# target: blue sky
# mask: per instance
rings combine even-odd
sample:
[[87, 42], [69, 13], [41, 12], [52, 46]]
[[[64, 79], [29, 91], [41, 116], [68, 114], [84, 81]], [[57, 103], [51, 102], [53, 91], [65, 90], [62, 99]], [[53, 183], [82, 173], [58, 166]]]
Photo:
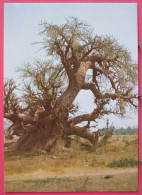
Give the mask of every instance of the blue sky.
[[[35, 42], [41, 39], [38, 34], [40, 30], [39, 24], [44, 20], [51, 23], [61, 24], [65, 22], [65, 18], [72, 16], [78, 17], [80, 19], [92, 25], [92, 28], [94, 28], [94, 32], [99, 35], [112, 35], [117, 39], [119, 43], [126, 46], [131, 53], [133, 59], [137, 62], [137, 20], [137, 4], [125, 4], [109, 3], [105, 4], [97, 3], [98, 4], [92, 3], [68, 4], [58, 3], [60, 4], [55, 3], [51, 4], [50, 3], [44, 4], [35, 4], [9, 3], [5, 5], [4, 20], [5, 21], [4, 26], [4, 77], [13, 77], [18, 80], [18, 73], [15, 72], [16, 68], [28, 62], [33, 62], [35, 58], [46, 59], [45, 52], [41, 50], [39, 45], [33, 45], [34, 41]], [[93, 109], [91, 93], [88, 93], [91, 95], [86, 95], [86, 92], [82, 91], [79, 95], [76, 100], [80, 102], [82, 112], [89, 112]], [[131, 119], [121, 120], [115, 117], [111, 116], [109, 117], [110, 121], [114, 123], [115, 126], [122, 126], [124, 127], [137, 125], [137, 115], [131, 113]], [[100, 127], [104, 123], [100, 121]]]

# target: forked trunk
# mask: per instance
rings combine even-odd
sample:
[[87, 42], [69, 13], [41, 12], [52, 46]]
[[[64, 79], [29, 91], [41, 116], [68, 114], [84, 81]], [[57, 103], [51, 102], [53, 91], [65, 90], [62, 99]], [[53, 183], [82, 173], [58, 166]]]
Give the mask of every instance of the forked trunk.
[[85, 62], [81, 63], [79, 68], [78, 69], [78, 70], [75, 75], [74, 74], [71, 82], [66, 90], [59, 99], [59, 104], [62, 106], [66, 107], [70, 107], [78, 94], [82, 88], [82, 86], [84, 83], [87, 70], [89, 69], [92, 63], [90, 62]]

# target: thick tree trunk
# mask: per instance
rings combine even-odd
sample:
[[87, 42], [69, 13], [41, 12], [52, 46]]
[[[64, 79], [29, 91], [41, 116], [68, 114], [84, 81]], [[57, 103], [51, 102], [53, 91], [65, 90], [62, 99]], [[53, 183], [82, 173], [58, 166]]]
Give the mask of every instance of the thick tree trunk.
[[[12, 144], [10, 148], [13, 150], [29, 150], [33, 148], [33, 147], [37, 147], [42, 149], [46, 149], [49, 150], [48, 147], [50, 148], [51, 146], [50, 146], [51, 140], [55, 138], [55, 137], [60, 133], [55, 131], [57, 131], [55, 119], [51, 116], [48, 116], [44, 118], [39, 122], [35, 122], [35, 124], [31, 125], [23, 126], [23, 132], [18, 141], [17, 142]], [[49, 141], [49, 144], [46, 143]], [[52, 145], [53, 145], [53, 143], [51, 144]]]
[[12, 150], [23, 150], [27, 151], [25, 150], [30, 150], [34, 145], [37, 139], [35, 133], [31, 133], [27, 132], [25, 134], [21, 136], [17, 142], [12, 144], [10, 147]]
[[[46, 150], [48, 152], [52, 151], [51, 150], [56, 144], [59, 138], [61, 138], [66, 137], [66, 141], [67, 141], [67, 137], [71, 135], [77, 135], [88, 140], [94, 145], [96, 145], [98, 141], [98, 135], [97, 133], [95, 134], [89, 131], [88, 131], [86, 127], [79, 127], [75, 126], [75, 120], [74, 123], [73, 122], [68, 120], [68, 112], [72, 104], [79, 92], [82, 88], [85, 82], [85, 78], [87, 70], [91, 67], [92, 63], [90, 62], [84, 62], [82, 63], [81, 63], [76, 73], [73, 77], [68, 87], [64, 93], [60, 96], [57, 102], [55, 110], [43, 110], [41, 109], [36, 111], [33, 118], [30, 116], [21, 116], [17, 115], [17, 119], [15, 120], [20, 120], [20, 124], [22, 124], [23, 130], [23, 134], [22, 134], [17, 142], [11, 145], [11, 149], [18, 150], [29, 150], [35, 147]], [[10, 129], [8, 134], [7, 134], [9, 137], [12, 130]], [[90, 117], [94, 116], [94, 113], [88, 116]], [[70, 143], [65, 144], [69, 147]], [[82, 116], [86, 118], [86, 115]], [[8, 117], [12, 117], [10, 116], [8, 115]]]

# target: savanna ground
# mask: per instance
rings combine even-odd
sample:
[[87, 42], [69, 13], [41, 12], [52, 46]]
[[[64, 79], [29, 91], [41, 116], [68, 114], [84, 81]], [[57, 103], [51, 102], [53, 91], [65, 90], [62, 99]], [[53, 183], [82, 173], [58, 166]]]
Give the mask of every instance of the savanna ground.
[[[83, 149], [81, 146], [74, 142], [72, 142], [70, 149], [64, 148], [62, 142], [56, 146], [53, 151], [48, 154], [44, 152], [39, 150], [35, 150], [28, 152], [12, 152], [5, 149], [5, 191], [8, 192], [78, 192], [113, 191], [138, 191], [138, 172], [137, 168], [138, 156], [138, 139], [137, 135], [113, 135], [111, 139], [107, 145], [99, 147], [94, 151], [93, 149], [88, 151]], [[76, 139], [80, 139], [77, 136]]]

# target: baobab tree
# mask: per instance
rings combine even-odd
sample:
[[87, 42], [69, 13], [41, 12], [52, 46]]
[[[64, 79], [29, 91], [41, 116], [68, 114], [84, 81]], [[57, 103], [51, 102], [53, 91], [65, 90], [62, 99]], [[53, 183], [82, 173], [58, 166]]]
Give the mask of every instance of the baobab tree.
[[[126, 48], [118, 43], [114, 38], [107, 36], [105, 37], [96, 35], [89, 25], [75, 18], [70, 17], [63, 25], [56, 25], [43, 22], [41, 25], [41, 30], [40, 35], [42, 39], [41, 44], [46, 53], [47, 61], [37, 60], [32, 63], [19, 68], [23, 81], [21, 86], [17, 86], [13, 79], [9, 79], [5, 80], [4, 89], [4, 117], [12, 122], [6, 134], [6, 138], [13, 139], [13, 135], [19, 136], [19, 140], [11, 145], [11, 149], [18, 150], [28, 150], [34, 147], [40, 147], [48, 152], [54, 147], [60, 138], [67, 140], [70, 135], [77, 135], [85, 139], [89, 140], [91, 144], [95, 146], [98, 142], [100, 134], [100, 129], [94, 132], [90, 131], [91, 122], [97, 123], [97, 119], [101, 119], [105, 115], [113, 114], [124, 117], [128, 107], [132, 109], [137, 109], [137, 97], [135, 93], [135, 87], [137, 83], [137, 64], [133, 62], [130, 54]], [[86, 114], [76, 115], [79, 107], [73, 103], [75, 99], [81, 90], [91, 91], [94, 98], [94, 110], [90, 113]], [[106, 131], [103, 139], [108, 139], [112, 132]], [[85, 125], [79, 126], [81, 122], [86, 122]], [[20, 87], [20, 99], [17, 95]], [[90, 69], [90, 76], [86, 73]]]

